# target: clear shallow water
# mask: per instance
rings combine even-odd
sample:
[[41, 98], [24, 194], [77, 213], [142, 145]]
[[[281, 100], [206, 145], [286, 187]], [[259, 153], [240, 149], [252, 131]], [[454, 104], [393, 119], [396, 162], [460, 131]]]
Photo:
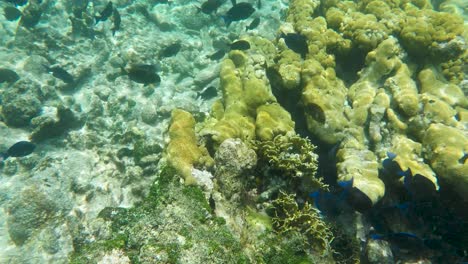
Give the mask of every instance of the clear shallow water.
[[[13, 21], [0, 20], [0, 67], [14, 70], [21, 78], [14, 84], [0, 83], [2, 110], [13, 108], [18, 114], [3, 115], [0, 131], [2, 149], [7, 149], [16, 142], [34, 137], [37, 147], [30, 156], [5, 159], [0, 174], [0, 263], [67, 263], [78, 241], [85, 243], [107, 236], [109, 231], [101, 226], [109, 225], [97, 215], [106, 207], [129, 208], [146, 197], [159, 169], [158, 164], [167, 141], [166, 131], [169, 125], [171, 111], [176, 108], [199, 114], [199, 118], [208, 113], [214, 101], [221, 96], [220, 92], [215, 96], [204, 96], [203, 92], [210, 87], [219, 87], [219, 60], [208, 58], [215, 52], [226, 49], [231, 42], [245, 35], [254, 35], [274, 39], [281, 24], [286, 16], [288, 1], [263, 1], [261, 7], [247, 19], [236, 22], [227, 27], [220, 16], [230, 10], [231, 4], [228, 0], [220, 6], [216, 14], [208, 15], [198, 11], [202, 3], [190, 1], [172, 1], [168, 4], [155, 1], [112, 1], [121, 16], [121, 27], [113, 36], [114, 17], [96, 24], [93, 17], [105, 9], [107, 1], [90, 2], [86, 9], [79, 10], [87, 1], [42, 1], [40, 20], [28, 29]], [[161, 79], [159, 84], [141, 84], [129, 78], [130, 65], [153, 65]], [[47, 71], [43, 65], [60, 67], [72, 75], [75, 79], [71, 84]], [[101, 259], [109, 264], [127, 260], [117, 252]], [[180, 50], [172, 56], [165, 55], [169, 45], [180, 43]], [[245, 29], [256, 16], [262, 18], [259, 27], [249, 31]], [[459, 12], [465, 3], [454, 2], [456, 7], [447, 5], [447, 9]], [[2, 8], [11, 4], [0, 2]], [[24, 12], [28, 5], [18, 9]]]

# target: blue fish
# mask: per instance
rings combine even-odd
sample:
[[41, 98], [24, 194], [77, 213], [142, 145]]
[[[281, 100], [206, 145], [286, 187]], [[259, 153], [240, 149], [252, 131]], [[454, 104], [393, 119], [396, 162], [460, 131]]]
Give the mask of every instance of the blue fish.
[[353, 183], [353, 179], [346, 181], [341, 181], [337, 182], [337, 190], [331, 192], [319, 190], [313, 192], [309, 194], [309, 197], [313, 199], [315, 207], [320, 210], [322, 214], [329, 215], [337, 215], [341, 213], [345, 208], [349, 208], [347, 201], [351, 191]]
[[382, 167], [384, 172], [389, 175], [394, 175], [401, 171], [401, 169], [397, 162], [393, 160], [395, 159], [397, 155], [395, 153], [391, 152], [387, 152], [387, 158], [382, 161]]
[[423, 201], [431, 200], [437, 196], [437, 192], [436, 187], [432, 181], [425, 177], [419, 174], [413, 175], [410, 173], [405, 175], [404, 182], [404, 186], [410, 195], [413, 200], [419, 201]]
[[403, 176], [403, 184], [408, 193], [410, 194], [413, 200], [426, 200], [432, 198], [436, 195], [436, 185], [427, 178], [419, 174], [413, 174], [410, 168], [403, 170], [401, 168], [394, 160], [397, 155], [392, 152], [387, 152], [387, 158], [382, 161], [382, 165], [384, 173], [402, 178]]

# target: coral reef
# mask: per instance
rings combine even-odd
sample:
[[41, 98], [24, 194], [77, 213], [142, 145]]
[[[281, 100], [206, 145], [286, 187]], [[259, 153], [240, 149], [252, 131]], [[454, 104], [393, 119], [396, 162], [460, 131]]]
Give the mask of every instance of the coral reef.
[[[380, 164], [388, 151], [396, 154], [396, 161], [402, 170], [410, 169], [413, 175], [419, 174], [433, 183], [435, 189], [439, 189], [435, 168], [424, 160], [432, 151], [422, 147], [424, 135], [431, 123], [437, 122], [456, 128], [463, 127], [455, 117], [461, 107], [466, 109], [466, 98], [456, 81], [446, 82], [444, 76], [451, 77], [449, 71], [442, 72], [434, 67], [435, 63], [447, 63], [447, 68], [452, 67], [457, 80], [464, 79], [456, 65], [460, 65], [466, 55], [466, 41], [463, 37], [463, 19], [457, 15], [434, 11], [428, 1], [395, 2], [391, 1], [321, 1], [299, 1], [291, 1], [287, 22], [281, 26], [280, 32], [300, 34], [306, 37], [309, 51], [304, 60], [282, 43], [282, 39], [278, 42], [279, 52], [276, 67], [283, 83], [281, 89], [299, 89], [303, 95], [301, 101], [309, 132], [323, 142], [329, 144], [339, 144], [336, 154], [338, 181], [353, 181], [353, 186], [366, 195], [372, 204], [376, 204], [385, 194], [385, 186], [379, 175]], [[290, 72], [280, 70], [293, 67], [295, 81], [291, 81]], [[314, 17], [318, 13], [324, 13], [324, 17]], [[355, 68], [356, 76], [351, 74]]]
[[288, 134], [286, 135], [278, 135], [273, 140], [263, 141], [256, 141], [254, 145], [260, 161], [262, 162], [271, 169], [280, 171], [284, 175], [286, 180], [292, 183], [297, 177], [304, 186], [302, 187], [309, 190], [322, 189], [327, 189], [327, 185], [323, 183], [322, 179], [317, 177], [316, 173], [318, 164], [317, 155], [315, 152], [315, 147], [308, 139], [299, 137], [301, 136]]
[[213, 119], [206, 122], [200, 134], [209, 137], [217, 146], [228, 138], [239, 138], [245, 142], [251, 140], [257, 139], [262, 140], [271, 140], [277, 135], [284, 134], [294, 131], [294, 124], [289, 113], [284, 108], [279, 105], [271, 90], [266, 75], [265, 63], [270, 60], [272, 53], [268, 53], [272, 47], [271, 43], [265, 41], [260, 38], [247, 39], [253, 44], [251, 50], [257, 48], [259, 54], [247, 54], [242, 51], [234, 50], [229, 53], [229, 58], [224, 60], [221, 65], [220, 78], [220, 84], [223, 96], [222, 107], [219, 104], [212, 115]]
[[466, 193], [468, 189], [468, 165], [467, 161], [468, 145], [468, 139], [466, 131], [445, 125], [436, 123], [429, 126], [424, 136], [423, 143], [426, 149], [426, 154], [425, 158], [429, 160], [431, 166], [440, 178], [448, 182], [453, 189], [457, 192], [462, 199], [468, 200]]
[[169, 137], [170, 141], [166, 148], [166, 155], [169, 162], [181, 175], [185, 180], [186, 184], [195, 184], [196, 180], [192, 175], [193, 168], [197, 166], [212, 166], [213, 162], [205, 147], [198, 146], [195, 131], [195, 120], [190, 113], [176, 108], [172, 113], [172, 120], [169, 129]]
[[[9, 141], [28, 138], [38, 144], [38, 151], [25, 158], [10, 158], [0, 165], [0, 217], [6, 216], [0, 227], [10, 239], [1, 239], [8, 262], [23, 263], [37, 258], [38, 262], [77, 263], [357, 263], [361, 255], [369, 263], [405, 262], [402, 252], [429, 262], [457, 262], [466, 257], [466, 210], [468, 186], [468, 166], [467, 31], [461, 16], [463, 3], [452, 7], [458, 0], [437, 1], [421, 0], [373, 0], [351, 1], [325, 0], [290, 0], [285, 20], [273, 40], [255, 36], [280, 21], [284, 1], [265, 1], [270, 9], [255, 8], [257, 18], [268, 12], [278, 20], [245, 32], [245, 21], [239, 21], [226, 30], [216, 16], [201, 15], [190, 1], [156, 1], [158, 5], [115, 0], [113, 12], [122, 11], [122, 28], [113, 35], [109, 31], [115, 18], [95, 24], [94, 15], [103, 9], [106, 2], [98, 1], [91, 6], [63, 1], [33, 1], [20, 8], [23, 14], [20, 22], [2, 21], [1, 51], [11, 48], [24, 53], [0, 54], [7, 67], [16, 70], [20, 79], [14, 83], [0, 84], [1, 121], [0, 134]], [[157, 67], [163, 77], [159, 86], [137, 84], [120, 72], [125, 65], [140, 64]], [[45, 64], [68, 68], [77, 81], [69, 87], [43, 69]], [[225, 48], [235, 39], [248, 42], [250, 47], [244, 50], [230, 50], [218, 67], [211, 55], [216, 50]], [[423, 242], [410, 250], [390, 238], [396, 233]], [[180, 43], [180, 51], [172, 56], [160, 56], [168, 43]], [[203, 101], [202, 91], [209, 90], [219, 93], [222, 97]], [[25, 185], [20, 191], [10, 188], [15, 181]], [[220, 14], [230, 8], [221, 0]]]
[[333, 239], [333, 235], [330, 229], [320, 216], [319, 211], [307, 203], [300, 209], [294, 198], [294, 195], [288, 195], [281, 192], [279, 196], [272, 204], [273, 207], [272, 212], [273, 216], [272, 220], [273, 226], [279, 233], [286, 236], [296, 232], [301, 235], [306, 239], [305, 243], [309, 246], [312, 251], [318, 253], [318, 256], [322, 256], [330, 252], [330, 244]]
[[255, 151], [249, 147], [239, 139], [226, 139], [219, 147], [214, 157], [216, 166], [214, 174], [220, 191], [225, 195], [228, 200], [235, 194], [238, 198], [245, 196], [243, 194], [247, 189], [245, 186], [249, 178], [248, 176], [250, 171], [257, 165], [257, 155]]
[[8, 89], [2, 93], [2, 107], [1, 109], [2, 117], [8, 125], [16, 127], [24, 127], [29, 125], [32, 118], [36, 117], [40, 112], [42, 103], [39, 97], [40, 85], [28, 79], [23, 80], [23, 79], [16, 82]]

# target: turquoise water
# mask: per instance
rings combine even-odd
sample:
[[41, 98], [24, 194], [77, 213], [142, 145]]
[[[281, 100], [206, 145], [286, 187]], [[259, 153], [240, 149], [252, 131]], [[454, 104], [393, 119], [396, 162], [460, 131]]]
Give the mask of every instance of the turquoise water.
[[[192, 171], [199, 184], [187, 187], [176, 173], [167, 173], [167, 162], [164, 152], [170, 139], [171, 111], [181, 109], [191, 113], [197, 123], [195, 131], [199, 133], [213, 106], [227, 96], [220, 79], [221, 63], [228, 55], [232, 43], [240, 39], [251, 42], [245, 51], [251, 64], [247, 68], [274, 86], [273, 81], [266, 71], [269, 63], [287, 64], [288, 56], [279, 53], [289, 48], [301, 69], [301, 57], [286, 33], [296, 32], [292, 21], [287, 22], [289, 1], [258, 0], [246, 1], [255, 11], [248, 16], [243, 9], [234, 13], [232, 1], [214, 1], [219, 7], [209, 6], [210, 2], [181, 0], [113, 1], [45, 1], [1, 1], [0, 7], [6, 14], [0, 17], [0, 152], [4, 152], [0, 169], [0, 263], [350, 263], [357, 261], [376, 263], [461, 263], [467, 260], [468, 242], [462, 232], [467, 232], [466, 195], [462, 195], [466, 181], [468, 144], [467, 107], [463, 102], [467, 94], [466, 18], [468, 14], [466, 1], [433, 1], [432, 7], [464, 17], [464, 31], [456, 37], [456, 60], [428, 62], [411, 56], [412, 43], [402, 43], [395, 34], [372, 29], [366, 35], [382, 40], [400, 41], [404, 48], [397, 57], [406, 63], [413, 72], [410, 76], [419, 90], [421, 78], [415, 77], [425, 65], [432, 64], [438, 81], [453, 84], [447, 90], [461, 91], [448, 111], [455, 117], [444, 123], [457, 129], [464, 152], [455, 154], [462, 187], [435, 173], [430, 179], [441, 186], [435, 197], [417, 199], [405, 190], [407, 181], [387, 183], [383, 161], [392, 162], [390, 147], [379, 148], [366, 141], [375, 158], [376, 170], [387, 191], [364, 211], [350, 199], [346, 183], [371, 198], [356, 178], [340, 178], [340, 164], [362, 161], [367, 153], [351, 154], [348, 160], [340, 160], [338, 143], [325, 140], [332, 112], [314, 105], [312, 119], [319, 120], [324, 132], [314, 134], [308, 112], [297, 114], [289, 101], [300, 101], [291, 89], [284, 93], [268, 92], [293, 115], [296, 132], [319, 146], [306, 162], [319, 164], [317, 176], [330, 186], [329, 190], [306, 189], [294, 180], [285, 180], [271, 164], [263, 167], [254, 157], [249, 161], [240, 143], [231, 143], [240, 155], [224, 157], [208, 147], [215, 164], [213, 168], [197, 168]], [[312, 204], [312, 220], [320, 219], [329, 226], [326, 232], [309, 233], [336, 237], [324, 246], [326, 253], [316, 248], [316, 241], [308, 237], [301, 221], [289, 223], [291, 229], [305, 231], [292, 235], [283, 230], [287, 224], [277, 224], [269, 209], [280, 190], [293, 191], [300, 209]], [[337, 57], [336, 74], [349, 89], [368, 70], [366, 55], [377, 49], [378, 44], [357, 48], [353, 55], [341, 56], [333, 44], [328, 43], [327, 52]], [[243, 168], [227, 191], [219, 177], [232, 158]], [[420, 155], [414, 151], [416, 158], [397, 154], [401, 174], [417, 165], [401, 165], [403, 159], [415, 159], [432, 173], [431, 157]], [[269, 40], [284, 60], [270, 60], [268, 51], [262, 50], [257, 37]], [[313, 17], [326, 17], [323, 10], [348, 1], [311, 1], [319, 7]], [[337, 28], [338, 36], [358, 42], [359, 37]], [[428, 123], [437, 123], [442, 116], [420, 115]], [[310, 41], [307, 53], [309, 59], [319, 53]], [[368, 81], [381, 90], [386, 84], [383, 80]], [[287, 73], [295, 71], [278, 68], [285, 82]], [[34, 150], [25, 145], [13, 145], [22, 141], [32, 142]], [[191, 149], [180, 147], [182, 158]], [[411, 178], [413, 191], [421, 185]], [[22, 13], [15, 20], [13, 6]], [[445, 90], [433, 96], [445, 99]], [[324, 70], [316, 76], [331, 76]], [[382, 75], [386, 78], [395, 74], [391, 71]], [[306, 87], [305, 78], [297, 84]], [[342, 104], [353, 105], [352, 98]], [[199, 138], [199, 144], [210, 144]]]

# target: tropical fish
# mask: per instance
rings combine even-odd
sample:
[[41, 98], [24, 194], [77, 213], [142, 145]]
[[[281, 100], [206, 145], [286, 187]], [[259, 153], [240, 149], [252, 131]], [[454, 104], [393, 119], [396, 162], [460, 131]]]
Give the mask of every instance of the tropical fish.
[[391, 152], [387, 152], [387, 158], [382, 161], [382, 167], [384, 172], [388, 174], [394, 174], [401, 170], [401, 169], [397, 163], [393, 160], [395, 159], [397, 155], [395, 153]]
[[12, 70], [4, 68], [0, 68], [0, 83], [6, 82], [11, 83], [15, 82], [20, 79], [20, 78], [16, 72]]
[[117, 9], [118, 8], [114, 8], [113, 11], [112, 19], [113, 21], [113, 28], [111, 29], [112, 31], [112, 35], [115, 35], [115, 32], [118, 30], [120, 30], [121, 18], [120, 14]]
[[346, 181], [338, 181], [336, 190], [331, 192], [325, 191], [316, 191], [308, 195], [314, 199], [314, 203], [317, 209], [328, 215], [336, 215], [347, 209], [351, 208], [360, 212], [364, 212], [368, 210], [372, 207], [372, 203], [370, 199], [360, 190], [353, 186], [354, 179]]
[[250, 49], [250, 43], [248, 41], [244, 40], [239, 40], [230, 44], [230, 49], [233, 50], [245, 50]]
[[229, 26], [232, 22], [237, 21], [243, 20], [248, 18], [254, 13], [255, 9], [250, 3], [243, 2], [241, 3], [236, 4], [228, 10], [226, 14], [222, 17], [224, 20], [227, 26]]
[[375, 234], [370, 236], [373, 240], [385, 240], [392, 244], [393, 247], [399, 250], [406, 252], [419, 252], [427, 249], [426, 244], [425, 246], [424, 240], [415, 235], [411, 233], [403, 232], [399, 232], [397, 233], [392, 233], [384, 235]]
[[404, 176], [404, 180], [403, 180], [405, 188], [411, 196], [412, 200], [419, 201], [426, 201], [431, 200], [437, 196], [437, 192], [436, 187], [432, 181], [425, 177], [419, 174], [411, 175], [411, 170], [408, 175]]
[[4, 9], [4, 14], [5, 18], [9, 21], [14, 21], [20, 18], [22, 14], [20, 10], [15, 7], [10, 6], [6, 6]]
[[223, 3], [223, 1], [219, 0], [206, 0], [198, 9], [198, 10], [206, 14], [210, 14], [217, 11], [217, 10]]
[[319, 105], [312, 103], [307, 103], [304, 107], [305, 113], [309, 114], [314, 120], [322, 124], [325, 124], [326, 118], [326, 116], [324, 110]]
[[353, 183], [353, 178], [349, 181], [338, 182], [338, 186], [337, 190], [332, 191], [328, 191], [318, 190], [313, 192], [309, 194], [309, 197], [313, 198], [315, 207], [320, 210], [323, 214], [327, 215], [331, 215], [335, 216], [340, 214], [343, 210], [343, 208], [347, 207], [346, 200]]
[[290, 33], [286, 34], [282, 34], [280, 38], [284, 38], [285, 42], [288, 47], [288, 48], [301, 55], [302, 58], [306, 58], [305, 57], [308, 52], [308, 46], [306, 37], [300, 34], [296, 33]]
[[95, 16], [96, 22], [96, 24], [101, 21], [105, 21], [112, 15], [113, 11], [113, 4], [110, 0], [104, 9], [104, 10], [100, 12], [98, 16]]
[[19, 141], [11, 146], [5, 153], [0, 154], [0, 159], [1, 161], [5, 160], [9, 157], [22, 157], [26, 156], [30, 154], [34, 151], [36, 145], [28, 141]]
[[159, 55], [159, 56], [164, 58], [165, 57], [171, 57], [177, 55], [177, 54], [180, 50], [182, 46], [180, 42], [176, 42], [163, 48]]
[[140, 83], [146, 85], [154, 83], [158, 83], [161, 81], [160, 77], [156, 72], [156, 68], [154, 65], [142, 64], [135, 64], [137, 65], [133, 65], [127, 70], [123, 69], [126, 74], [128, 75], [129, 79], [135, 82]]
[[459, 164], [464, 164], [468, 159], [468, 153], [464, 153], [464, 154], [458, 161]]
[[212, 86], [208, 86], [199, 93], [200, 97], [204, 99], [210, 99], [216, 96], [217, 96], [217, 91], [216, 87]]
[[224, 57], [226, 52], [223, 50], [218, 50], [218, 51], [212, 54], [207, 56], [210, 60], [218, 60]]
[[32, 28], [38, 24], [42, 15], [42, 10], [39, 4], [35, 3], [36, 2], [32, 2], [23, 10], [22, 15], [19, 24], [27, 28]]
[[258, 17], [253, 20], [252, 21], [247, 27], [246, 25], [246, 31], [254, 29], [260, 24], [260, 18]]
[[383, 171], [387, 174], [394, 175], [399, 178], [403, 178], [403, 183], [405, 188], [410, 195], [412, 199], [417, 201], [424, 200], [429, 200], [433, 198], [437, 195], [437, 189], [433, 182], [427, 178], [419, 174], [414, 175], [409, 167], [403, 171], [396, 161], [394, 161], [397, 155], [391, 152], [387, 152], [387, 158], [382, 161], [382, 165]]
[[53, 76], [59, 79], [68, 84], [75, 82], [73, 76], [60, 66], [50, 67], [46, 65], [43, 65], [50, 74], [51, 72]]

